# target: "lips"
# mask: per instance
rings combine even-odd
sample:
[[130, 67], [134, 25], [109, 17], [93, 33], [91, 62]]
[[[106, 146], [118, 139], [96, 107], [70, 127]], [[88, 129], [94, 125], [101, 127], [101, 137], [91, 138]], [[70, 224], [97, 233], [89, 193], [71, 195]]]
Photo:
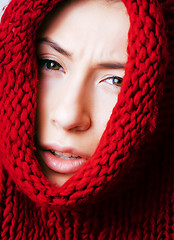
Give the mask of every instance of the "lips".
[[87, 161], [88, 157], [76, 151], [75, 149], [71, 148], [67, 148], [61, 147], [56, 144], [57, 145], [48, 145], [40, 150], [39, 152], [40, 152], [42, 159], [48, 168], [58, 173], [68, 174], [77, 172], [85, 163]]
[[80, 159], [82, 157], [69, 153], [63, 153], [52, 150], [49, 151], [55, 156], [61, 159], [72, 160], [76, 159]]

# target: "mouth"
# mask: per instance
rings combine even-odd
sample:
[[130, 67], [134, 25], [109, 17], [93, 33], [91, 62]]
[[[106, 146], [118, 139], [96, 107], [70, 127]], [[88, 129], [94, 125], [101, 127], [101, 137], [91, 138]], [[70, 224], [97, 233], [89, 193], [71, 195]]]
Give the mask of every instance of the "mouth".
[[56, 147], [53, 147], [47, 146], [47, 148], [41, 149], [39, 151], [41, 155], [42, 160], [40, 161], [43, 161], [48, 169], [50, 169], [55, 172], [59, 173], [68, 174], [77, 172], [86, 162], [88, 158], [80, 153], [77, 152], [73, 149], [69, 148], [65, 148], [57, 147], [57, 144]]
[[68, 153], [64, 153], [52, 150], [49, 151], [55, 156], [61, 159], [70, 160], [78, 159], [83, 158], [74, 154]]

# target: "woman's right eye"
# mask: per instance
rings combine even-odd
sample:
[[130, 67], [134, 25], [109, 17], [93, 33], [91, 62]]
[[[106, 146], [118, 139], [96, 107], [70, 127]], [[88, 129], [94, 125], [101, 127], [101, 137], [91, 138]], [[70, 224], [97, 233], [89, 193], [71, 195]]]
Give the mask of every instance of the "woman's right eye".
[[56, 71], [61, 71], [65, 73], [65, 71], [61, 65], [57, 62], [55, 60], [45, 59], [39, 59], [39, 66], [42, 70], [42, 68], [49, 70]]

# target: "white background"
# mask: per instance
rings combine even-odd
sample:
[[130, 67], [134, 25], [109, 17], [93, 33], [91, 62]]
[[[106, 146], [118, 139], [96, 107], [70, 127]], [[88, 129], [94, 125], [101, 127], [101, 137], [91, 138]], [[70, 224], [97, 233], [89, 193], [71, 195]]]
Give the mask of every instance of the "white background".
[[6, 7], [10, 1], [11, 0], [0, 0], [0, 18], [1, 18], [3, 11], [2, 13], [3, 7]]

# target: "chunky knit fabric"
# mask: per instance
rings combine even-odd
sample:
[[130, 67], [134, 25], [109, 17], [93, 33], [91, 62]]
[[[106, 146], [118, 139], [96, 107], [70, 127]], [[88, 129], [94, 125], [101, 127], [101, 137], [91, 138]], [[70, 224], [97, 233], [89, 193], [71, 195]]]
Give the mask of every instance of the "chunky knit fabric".
[[12, 0], [3, 15], [0, 27], [0, 194], [0, 239], [6, 240], [19, 239], [71, 239], [106, 239], [138, 239], [174, 239], [174, 197], [173, 193], [174, 175], [174, 152], [173, 148], [174, 140], [174, 95], [173, 52], [174, 22], [173, 18], [174, 11], [173, 0], [162, 0], [158, 2], [154, 0], [124, 0], [130, 19], [130, 25], [128, 49], [128, 61], [126, 67], [124, 80], [118, 100], [95, 154], [88, 160], [87, 164], [60, 188], [51, 185], [42, 173], [36, 157], [36, 148], [33, 140], [35, 133], [36, 103], [38, 76], [35, 46], [37, 31], [47, 13], [51, 11], [60, 0]]

